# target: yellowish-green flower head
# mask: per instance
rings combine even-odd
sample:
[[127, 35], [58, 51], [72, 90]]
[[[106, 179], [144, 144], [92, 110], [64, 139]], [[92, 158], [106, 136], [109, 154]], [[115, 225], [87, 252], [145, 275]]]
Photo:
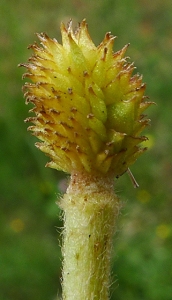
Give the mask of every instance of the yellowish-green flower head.
[[48, 155], [51, 159], [47, 166], [69, 173], [76, 172], [82, 172], [95, 173], [104, 175], [110, 173], [116, 176], [121, 176], [145, 149], [138, 145], [145, 141], [146, 137], [140, 135], [141, 131], [148, 125], [149, 121], [142, 113], [151, 103], [146, 101], [145, 93], [145, 86], [142, 82], [142, 76], [132, 74], [134, 67], [124, 56], [128, 45], [116, 53], [113, 52], [114, 37], [108, 32], [100, 45], [96, 47], [90, 38], [85, 20], [83, 20], [74, 33], [71, 22], [67, 26], [61, 25], [62, 45], [55, 39], [50, 39], [45, 33], [37, 34], [41, 45], [34, 44], [29, 47], [33, 50], [34, 54], [26, 64], [20, 64], [29, 70], [24, 76], [31, 79], [32, 83], [25, 83], [24, 87], [26, 102], [35, 104], [31, 110], [36, 115], [25, 120], [34, 123], [29, 128], [42, 142], [36, 143], [37, 147]]

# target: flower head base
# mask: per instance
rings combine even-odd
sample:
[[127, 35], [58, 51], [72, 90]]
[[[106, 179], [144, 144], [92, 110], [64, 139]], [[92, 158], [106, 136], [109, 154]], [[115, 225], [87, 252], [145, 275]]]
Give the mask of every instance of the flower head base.
[[32, 102], [35, 106], [31, 110], [36, 116], [25, 119], [35, 124], [29, 128], [42, 142], [35, 145], [52, 159], [47, 166], [70, 173], [82, 171], [90, 173], [99, 173], [103, 175], [109, 173], [118, 176], [122, 175], [145, 149], [138, 146], [147, 139], [139, 134], [148, 125], [149, 120], [144, 117], [143, 112], [151, 103], [145, 101], [145, 86], [142, 82], [142, 77], [138, 75], [131, 76], [134, 69], [133, 64], [128, 62], [124, 55], [128, 45], [116, 53], [112, 50], [114, 38], [110, 33], [106, 34], [104, 39], [100, 45], [96, 47], [89, 36], [85, 20], [84, 19], [74, 33], [70, 22], [67, 28], [61, 24], [62, 45], [54, 39], [50, 39], [45, 33], [37, 34], [42, 46], [35, 44], [29, 47], [34, 51], [34, 55], [29, 59], [29, 63], [20, 64], [29, 70], [24, 76], [30, 79], [34, 83], [25, 83], [24, 87], [26, 103]]

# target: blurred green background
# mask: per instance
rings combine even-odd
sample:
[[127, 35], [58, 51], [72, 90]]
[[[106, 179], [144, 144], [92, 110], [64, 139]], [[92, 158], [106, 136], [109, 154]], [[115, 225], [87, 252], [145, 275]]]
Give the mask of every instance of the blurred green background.
[[131, 169], [140, 185], [140, 189], [134, 189], [126, 173], [116, 181], [116, 190], [122, 201], [123, 207], [118, 224], [118, 232], [114, 240], [113, 271], [111, 293], [111, 299], [144, 300], [172, 300], [172, 158], [172, 103], [172, 71], [172, 0], [166, 0], [130, 0], [90, 0], [86, 1], [76, 0], [39, 0], [35, 1], [27, 0], [1, 0], [0, 5], [0, 84], [1, 88], [0, 107], [0, 300], [55, 300], [58, 292], [60, 296], [61, 257], [59, 244], [61, 243], [60, 230], [62, 223], [59, 209], [55, 202], [65, 190], [65, 174], [43, 167], [48, 160], [46, 156], [37, 150], [34, 145], [36, 139], [27, 132], [27, 126], [23, 121], [28, 115], [28, 108], [24, 103], [23, 95], [21, 91], [22, 82], [21, 77], [24, 70], [17, 68], [17, 64], [27, 61], [31, 53], [26, 47], [36, 40], [35, 32], [45, 32], [61, 41], [59, 26], [61, 21], [67, 22], [71, 17], [75, 24], [84, 18], [88, 20], [90, 35], [97, 45], [101, 42], [106, 32], [110, 31], [119, 38], [115, 41], [115, 52], [130, 41], [131, 44], [127, 53], [135, 62], [138, 72], [144, 75], [143, 79], [147, 84], [147, 93], [152, 101], [156, 102], [158, 106], [152, 106], [147, 112], [152, 120], [152, 126], [145, 132], [149, 137], [149, 149], [135, 164]]

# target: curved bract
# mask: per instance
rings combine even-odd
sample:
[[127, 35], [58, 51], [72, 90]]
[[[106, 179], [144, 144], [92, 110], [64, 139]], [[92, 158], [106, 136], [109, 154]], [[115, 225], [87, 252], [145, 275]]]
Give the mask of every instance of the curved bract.
[[104, 174], [110, 173], [116, 176], [121, 176], [145, 149], [140, 147], [140, 143], [144, 142], [147, 138], [139, 134], [148, 125], [149, 121], [143, 114], [144, 110], [152, 103], [146, 101], [145, 93], [145, 86], [142, 82], [142, 77], [137, 74], [132, 75], [135, 66], [124, 57], [128, 44], [119, 51], [113, 52], [114, 37], [108, 32], [100, 45], [96, 48], [89, 35], [86, 22], [84, 19], [74, 33], [71, 21], [67, 27], [61, 24], [62, 46], [56, 39], [51, 39], [44, 33], [37, 35], [42, 45], [34, 44], [30, 46], [34, 53], [27, 63], [21, 65], [27, 68], [28, 72], [23, 76], [31, 79], [32, 83], [25, 83], [24, 87], [26, 103], [30, 102], [34, 104], [32, 111], [36, 115], [25, 120], [34, 123], [29, 128], [42, 142], [36, 143], [37, 147], [50, 156], [51, 160], [47, 166], [70, 173], [77, 171]]

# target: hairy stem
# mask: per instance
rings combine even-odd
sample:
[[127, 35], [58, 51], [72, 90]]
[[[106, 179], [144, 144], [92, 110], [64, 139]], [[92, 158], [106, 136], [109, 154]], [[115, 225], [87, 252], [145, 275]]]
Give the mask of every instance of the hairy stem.
[[61, 207], [64, 213], [63, 249], [62, 247], [63, 257], [63, 277], [62, 288], [63, 300], [105, 300], [109, 299], [110, 274], [111, 270], [110, 265], [113, 236], [115, 229], [115, 222], [118, 215], [119, 207], [119, 202], [117, 197], [114, 192], [113, 181], [113, 177], [102, 177], [90, 175], [83, 173], [72, 174], [70, 183], [66, 193], [61, 201]]

